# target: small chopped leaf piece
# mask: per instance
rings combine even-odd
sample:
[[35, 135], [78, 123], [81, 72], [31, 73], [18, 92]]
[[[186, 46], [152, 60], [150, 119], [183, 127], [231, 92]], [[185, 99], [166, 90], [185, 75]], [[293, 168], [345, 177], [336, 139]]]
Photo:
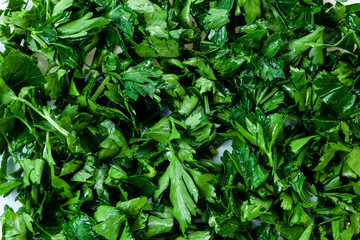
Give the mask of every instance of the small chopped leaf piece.
[[173, 219], [169, 219], [165, 218], [166, 219], [155, 217], [157, 216], [149, 216], [148, 223], [148, 231], [145, 232], [145, 236], [148, 237], [152, 237], [160, 234], [169, 232], [173, 227]]
[[108, 18], [100, 17], [92, 18], [92, 13], [88, 13], [79, 19], [61, 26], [57, 28], [58, 32], [63, 35], [67, 35], [67, 37], [77, 37], [82, 36], [87, 34], [87, 31], [89, 31], [95, 28], [104, 27], [111, 22]]
[[1, 76], [5, 83], [12, 89], [17, 91], [20, 89], [19, 86], [37, 86], [45, 83], [45, 79], [39, 68], [37, 67], [32, 58], [24, 54], [17, 50], [9, 53], [3, 60], [1, 70]]
[[150, 61], [144, 61], [136, 66], [129, 68], [124, 74], [122, 78], [124, 82], [125, 87], [124, 94], [136, 101], [140, 95], [144, 97], [148, 95], [150, 98], [154, 98], [156, 88], [160, 82], [158, 78], [162, 75], [162, 71], [156, 66], [152, 66]]
[[54, 9], [52, 13], [52, 16], [55, 16], [61, 13], [65, 10], [67, 9], [73, 5], [74, 0], [62, 0], [58, 2], [54, 7]]
[[167, 28], [167, 24], [166, 20], [167, 16], [167, 12], [164, 10], [156, 10], [158, 11], [145, 13], [144, 17], [147, 24], [146, 30], [150, 33], [151, 36], [156, 36], [159, 38], [168, 38], [169, 36]]
[[254, 189], [258, 188], [267, 178], [269, 175], [261, 166], [256, 158], [254, 154], [250, 154], [250, 148], [245, 144], [241, 142], [237, 139], [234, 138], [232, 148], [233, 146], [233, 153], [229, 154], [228, 155], [232, 161], [234, 165], [240, 174], [243, 178], [247, 187]]
[[135, 216], [139, 214], [141, 209], [145, 208], [147, 207], [145, 207], [148, 200], [146, 197], [139, 197], [141, 198], [132, 199], [128, 201], [123, 202], [119, 202], [116, 204], [116, 208], [126, 215]]
[[315, 91], [324, 102], [332, 107], [336, 112], [341, 113], [345, 113], [352, 110], [354, 104], [356, 100], [356, 95], [352, 94], [351, 90], [343, 85], [337, 78], [330, 76], [326, 74], [321, 74], [314, 82]]
[[149, 216], [147, 227], [148, 227], [147, 231], [144, 233], [145, 237], [152, 237], [163, 233], [167, 233], [171, 231], [173, 227], [174, 223], [174, 217], [173, 217], [171, 208], [167, 207], [165, 207], [163, 212], [157, 212], [156, 215], [158, 216], [152, 216], [154, 215]]
[[[310, 197], [314, 195], [315, 194], [310, 191], [312, 189], [311, 188], [305, 181], [306, 178], [303, 173], [299, 173], [290, 183], [293, 189], [299, 196], [302, 202], [302, 206], [306, 208], [319, 204], [315, 201], [311, 201]], [[308, 187], [307, 189], [304, 187]]]
[[297, 204], [293, 210], [290, 220], [290, 226], [293, 226], [297, 224], [300, 225], [306, 225], [310, 223], [311, 221], [310, 217], [309, 216], [301, 206], [299, 203], [298, 206]]
[[44, 160], [40, 159], [31, 160], [29, 159], [25, 159], [19, 163], [21, 164], [24, 170], [24, 174], [23, 179], [25, 187], [30, 185], [30, 182], [34, 184], [40, 184], [41, 182], [42, 174], [44, 167], [45, 163]]
[[5, 179], [0, 181], [0, 195], [2, 195], [6, 194], [10, 192], [14, 189], [22, 184], [22, 181], [15, 179]]
[[283, 79], [285, 78], [285, 74], [282, 69], [282, 64], [272, 59], [269, 62], [262, 59], [259, 59], [255, 64], [255, 68], [259, 70], [256, 71], [256, 74], [265, 80], [272, 81], [276, 78], [280, 78]]
[[274, 34], [268, 37], [261, 51], [265, 58], [270, 59], [274, 57], [280, 49], [281, 45], [281, 37], [279, 33], [274, 33]]
[[207, 173], [202, 173], [198, 171], [191, 169], [189, 169], [190, 173], [199, 189], [200, 194], [204, 196], [205, 196], [206, 200], [212, 203], [215, 203], [215, 200], [217, 196], [215, 187], [212, 185], [216, 183], [216, 178], [214, 175]]
[[355, 146], [347, 156], [346, 162], [355, 173], [359, 176], [360, 176], [360, 167], [359, 162], [360, 152], [360, 148], [357, 146]]
[[11, 209], [9, 209], [4, 212], [4, 215], [2, 215], [1, 219], [3, 230], [2, 230], [4, 234], [3, 237], [5, 239], [26, 239], [27, 233], [26, 224], [22, 216], [16, 213]]
[[100, 131], [101, 129], [103, 135], [107, 136], [106, 139], [101, 142], [100, 145], [102, 148], [99, 153], [99, 158], [101, 159], [117, 155], [118, 154], [128, 155], [129, 149], [125, 138], [118, 128], [117, 129], [114, 123], [110, 120], [107, 120], [101, 123], [100, 124]]
[[250, 199], [250, 202], [249, 200], [244, 202], [243, 203], [241, 207], [241, 220], [244, 221], [250, 221], [258, 217], [264, 213], [268, 211], [272, 203], [272, 201], [270, 200], [263, 200], [252, 196]]
[[280, 199], [282, 200], [281, 207], [285, 210], [292, 210], [294, 204], [292, 198], [292, 196], [288, 193], [284, 192], [280, 194]]
[[329, 145], [325, 150], [324, 154], [321, 156], [319, 165], [315, 168], [314, 167], [314, 171], [320, 171], [324, 169], [334, 157], [337, 151], [342, 151], [347, 152], [351, 151], [345, 146], [340, 143], [334, 144], [336, 143], [329, 143]]
[[290, 142], [290, 146], [292, 150], [293, 153], [296, 153], [303, 147], [312, 139], [318, 136], [315, 135], [314, 136], [310, 136], [306, 137], [293, 140]]
[[127, 6], [134, 11], [143, 14], [149, 12], [153, 12], [157, 10], [160, 10], [159, 6], [155, 4], [148, 0], [131, 0], [127, 1]]
[[211, 235], [210, 232], [206, 231], [197, 231], [195, 232], [194, 232], [188, 235], [187, 238], [181, 237], [176, 238], [176, 240], [183, 240], [187, 239], [192, 240], [207, 240], [211, 239]]
[[192, 96], [187, 95], [183, 100], [181, 107], [179, 110], [179, 113], [182, 115], [188, 116], [194, 109], [198, 103], [199, 101], [199, 99], [197, 97], [192, 95]]
[[[323, 37], [324, 27], [319, 27], [314, 31], [303, 37], [298, 39], [295, 39], [287, 43], [286, 47], [284, 49], [285, 51], [288, 50], [283, 56], [284, 61], [289, 64], [292, 64], [296, 62], [303, 53], [311, 47], [312, 46], [308, 43], [312, 43], [316, 42]], [[317, 53], [313, 53], [314, 55]]]
[[169, 143], [171, 135], [171, 126], [169, 118], [163, 118], [153, 126], [145, 131], [143, 135], [150, 138], [155, 140], [165, 145], [166, 145]]
[[119, 236], [121, 240], [124, 237], [131, 237], [123, 239], [134, 239], [129, 232], [130, 230], [127, 221], [126, 217], [120, 211], [115, 209], [114, 207], [101, 205], [97, 209], [94, 216], [95, 219], [98, 224], [92, 226], [92, 230], [98, 234], [109, 240], [116, 240]]
[[205, 17], [204, 19], [204, 23], [208, 25], [205, 26], [210, 29], [218, 29], [229, 22], [230, 22], [229, 18], [228, 17], [228, 11], [225, 9], [211, 8]]
[[252, 0], [241, 1], [243, 2], [246, 2], [244, 6], [244, 9], [246, 13], [245, 18], [247, 24], [253, 23], [255, 20], [261, 16], [261, 1], [259, 0], [250, 1]]
[[309, 240], [311, 236], [314, 226], [314, 225], [313, 221], [305, 230], [299, 239], [300, 240]]
[[173, 40], [160, 39], [156, 37], [149, 37], [149, 39], [145, 40], [141, 43], [140, 43], [136, 49], [136, 53], [141, 57], [146, 58], [166, 57], [173, 58], [178, 57], [180, 53], [179, 53], [177, 41]]
[[90, 218], [85, 214], [81, 214], [83, 215], [78, 216], [70, 221], [69, 221], [65, 227], [65, 234], [68, 238], [69, 239], [74, 239], [78, 238], [85, 239], [94, 239], [97, 235], [92, 231], [91, 226], [95, 224], [95, 221], [91, 218]]

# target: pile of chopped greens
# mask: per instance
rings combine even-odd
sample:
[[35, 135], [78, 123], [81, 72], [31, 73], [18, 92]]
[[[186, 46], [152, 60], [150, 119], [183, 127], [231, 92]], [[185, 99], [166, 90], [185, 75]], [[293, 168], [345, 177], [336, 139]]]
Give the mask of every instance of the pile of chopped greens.
[[[21, 0], [8, 0], [7, 8], [1, 11], [0, 39], [6, 49], [0, 56], [0, 195], [7, 196], [14, 190], [22, 206], [16, 213], [7, 205], [1, 219], [3, 240], [38, 239], [81, 239], [173, 239], [205, 240], [209, 239], [348, 240], [360, 236], [360, 118], [359, 99], [360, 3], [344, 6], [340, 1], [334, 6], [321, 0], [85, 0], [33, 0], [34, 6], [26, 8], [28, 2]], [[226, 151], [219, 162], [213, 160], [219, 146], [232, 139], [232, 151]], [[9, 173], [9, 165], [18, 164], [19, 169]], [[39, 58], [46, 62], [45, 68], [38, 68]]]

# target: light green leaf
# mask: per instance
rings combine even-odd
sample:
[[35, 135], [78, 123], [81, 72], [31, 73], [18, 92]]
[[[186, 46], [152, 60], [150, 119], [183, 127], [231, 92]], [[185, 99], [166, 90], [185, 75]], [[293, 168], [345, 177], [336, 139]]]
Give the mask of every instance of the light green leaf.
[[3, 215], [1, 220], [3, 228], [3, 239], [10, 240], [26, 240], [27, 238], [27, 231], [25, 222], [22, 216], [12, 211], [12, 209], [8, 209]]
[[3, 195], [8, 193], [14, 189], [22, 184], [22, 181], [20, 181], [16, 179], [10, 179], [6, 180], [0, 180], [0, 195]]
[[160, 7], [157, 5], [148, 0], [128, 0], [126, 4], [129, 8], [138, 13], [142, 14], [152, 12], [156, 12], [154, 11], [160, 10]]
[[224, 9], [222, 9], [212, 8], [212, 10], [211, 8], [206, 16], [205, 15], [204, 21], [205, 25], [207, 22], [207, 28], [212, 29], [218, 29], [226, 24], [230, 22], [228, 15], [228, 11]]
[[165, 57], [174, 58], [178, 57], [180, 55], [177, 41], [173, 40], [161, 39], [156, 36], [152, 36], [145, 40], [137, 46], [136, 51], [136, 52], [140, 57], [147, 58]]
[[276, 140], [283, 127], [285, 120], [284, 115], [282, 114], [277, 114], [279, 113], [270, 115], [270, 126], [269, 130], [271, 137], [270, 144], [270, 148]]
[[187, 236], [186, 238], [181, 236], [181, 237], [176, 238], [176, 240], [209, 240], [211, 239], [211, 235], [210, 231], [197, 231], [195, 232], [194, 232], [188, 235]]
[[305, 230], [299, 239], [300, 240], [309, 240], [311, 236], [311, 234], [315, 225], [313, 221]]
[[92, 18], [93, 13], [89, 12], [81, 18], [77, 20], [65, 24], [57, 28], [58, 32], [63, 35], [75, 35], [72, 37], [78, 37], [77, 33], [78, 34], [80, 33], [89, 31], [95, 28], [100, 28], [104, 27], [112, 21], [109, 18], [99, 17]]
[[296, 153], [312, 139], [318, 136], [316, 135], [312, 135], [314, 136], [310, 136], [298, 139], [293, 140], [290, 142], [290, 146], [292, 150], [293, 153]]
[[23, 181], [24, 179], [24, 184], [25, 186], [29, 186], [31, 180], [31, 183], [36, 184], [40, 184], [43, 170], [45, 165], [45, 161], [41, 159], [29, 160], [31, 159], [25, 159], [21, 161], [20, 160], [20, 164], [24, 170]]
[[347, 156], [346, 158], [346, 162], [355, 173], [360, 177], [360, 147], [356, 146], [355, 146]]
[[246, 5], [245, 3], [244, 9], [246, 13], [245, 18], [247, 24], [253, 23], [257, 18], [261, 17], [261, 1], [259, 0], [246, 0]]
[[117, 240], [119, 236], [120, 232], [124, 227], [125, 222], [127, 221], [125, 215], [124, 215], [118, 210], [114, 207], [102, 205], [97, 208], [97, 210], [94, 215], [95, 219], [98, 224], [93, 226], [92, 229], [94, 231], [98, 234], [109, 240]]
[[169, 143], [171, 134], [171, 125], [170, 121], [168, 117], [164, 117], [166, 118], [163, 118], [158, 122], [150, 128], [146, 130], [143, 134], [144, 137], [147, 137], [157, 141], [161, 143], [162, 144], [166, 145]]
[[243, 202], [241, 208], [241, 219], [243, 222], [246, 221], [250, 221], [254, 219], [267, 212], [271, 206], [272, 202], [273, 201], [269, 199], [269, 200], [257, 198], [251, 195], [250, 200], [248, 200]]
[[172, 230], [174, 223], [174, 217], [173, 217], [171, 208], [167, 207], [165, 207], [163, 212], [162, 213], [156, 212], [157, 216], [152, 216], [154, 215], [149, 216], [148, 222], [147, 225], [147, 230], [145, 233], [145, 237], [152, 237], [160, 234], [169, 232]]
[[159, 189], [155, 193], [155, 199], [170, 185], [170, 200], [173, 207], [173, 212], [174, 216], [177, 220], [179, 222], [181, 231], [184, 233], [191, 222], [191, 215], [195, 216], [197, 212], [197, 208], [196, 204], [198, 200], [198, 190], [193, 180], [181, 164], [179, 160], [176, 156], [172, 148], [172, 153], [170, 159], [170, 163], [166, 171], [159, 181]]
[[179, 113], [182, 115], [188, 116], [195, 108], [198, 102], [199, 102], [199, 98], [193, 95], [192, 96], [186, 95], [184, 99], [183, 100], [181, 107], [179, 110]]
[[281, 206], [284, 210], [288, 210], [288, 211], [292, 209], [294, 204], [292, 198], [291, 194], [284, 192], [283, 191], [280, 195], [280, 199], [282, 202], [281, 201]]
[[203, 94], [207, 92], [213, 93], [213, 95], [216, 91], [216, 86], [214, 81], [207, 79], [203, 77], [200, 77], [200, 78], [196, 80], [195, 87], [199, 89], [201, 94]]
[[168, 38], [169, 34], [167, 28], [167, 24], [166, 20], [168, 15], [167, 16], [167, 11], [163, 10], [158, 10], [154, 12], [148, 12], [144, 14], [146, 25], [146, 30], [149, 32], [151, 36], [155, 36], [158, 38]]
[[205, 197], [208, 202], [215, 203], [215, 200], [217, 196], [216, 194], [216, 190], [214, 186], [214, 185], [217, 181], [215, 175], [208, 173], [202, 173], [193, 169], [188, 169], [194, 181], [198, 187], [201, 195]]
[[144, 197], [141, 197], [137, 198], [122, 202], [118, 202], [115, 207], [123, 213], [127, 215], [135, 216], [139, 214], [140, 212], [145, 206], [147, 204], [148, 198]]
[[56, 16], [58, 14], [63, 12], [67, 9], [72, 6], [74, 0], [62, 0], [58, 2], [55, 6], [53, 11], [52, 16]]

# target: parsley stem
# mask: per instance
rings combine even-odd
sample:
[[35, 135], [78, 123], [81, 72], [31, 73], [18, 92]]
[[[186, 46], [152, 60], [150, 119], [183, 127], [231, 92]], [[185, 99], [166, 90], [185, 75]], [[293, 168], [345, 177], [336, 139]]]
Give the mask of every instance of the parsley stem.
[[15, 100], [22, 102], [28, 106], [36, 112], [42, 117], [48, 121], [53, 127], [63, 135], [68, 138], [69, 132], [67, 131], [63, 128], [55, 121], [51, 118], [49, 110], [40, 111], [40, 110], [36, 108], [33, 104], [24, 99], [19, 97], [15, 97]]
[[44, 110], [44, 115], [42, 115], [49, 123], [63, 135], [67, 137], [69, 135], [68, 131], [67, 131], [61, 127], [58, 123], [51, 118], [50, 113], [51, 112], [45, 111]]
[[107, 76], [101, 84], [97, 89], [91, 98], [93, 101], [97, 101], [96, 100], [103, 92], [107, 83], [109, 83], [110, 79], [110, 76]]
[[205, 112], [206, 114], [210, 114], [210, 107], [208, 97], [206, 94], [204, 97]]
[[262, 104], [264, 103], [275, 94], [278, 90], [278, 88], [274, 88], [273, 90], [264, 97], [263, 96], [260, 100], [259, 98], [259, 103]]
[[39, 43], [43, 48], [47, 48], [48, 47], [46, 43], [39, 37], [34, 33], [31, 33], [31, 37]]
[[274, 167], [273, 159], [272, 154], [271, 152], [267, 152], [266, 154], [269, 160], [269, 163], [271, 167]]
[[149, 177], [150, 178], [152, 178], [156, 176], [157, 171], [150, 165], [144, 160], [142, 159], [138, 159], [140, 163], [141, 163], [146, 166], [146, 169], [150, 172], [143, 175], [145, 175]]

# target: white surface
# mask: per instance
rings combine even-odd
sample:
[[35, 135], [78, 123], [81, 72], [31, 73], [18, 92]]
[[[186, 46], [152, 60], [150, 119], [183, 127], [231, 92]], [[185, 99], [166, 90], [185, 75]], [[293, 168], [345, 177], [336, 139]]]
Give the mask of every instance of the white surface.
[[221, 163], [221, 158], [226, 150], [228, 150], [231, 154], [232, 152], [232, 147], [231, 149], [232, 140], [226, 140], [217, 150], [218, 154], [217, 155], [213, 157], [213, 161], [218, 162], [216, 163]]
[[[3, 210], [5, 205], [9, 205], [11, 207], [16, 211], [21, 206], [21, 202], [15, 201], [16, 194], [17, 196], [15, 189], [8, 197], [4, 198], [0, 197], [0, 215], [4, 214], [3, 213]], [[231, 140], [227, 140], [217, 149], [219, 154], [212, 159], [217, 162], [221, 162], [220, 157], [223, 155], [224, 151], [228, 150], [231, 151]], [[0, 0], [0, 9], [5, 9], [7, 5], [7, 1]], [[360, 3], [360, 0], [350, 0], [344, 4]], [[2, 43], [0, 41], [0, 51], [4, 51], [4, 47]], [[330, 2], [334, 3], [336, 1], [332, 0], [326, 0], [323, 2]], [[14, 167], [10, 166], [10, 170], [8, 167], [9, 172], [13, 171]], [[28, 3], [27, 9], [31, 8], [32, 4], [31, 2], [29, 5]], [[1, 228], [1, 223], [0, 226], [0, 240], [1, 238], [1, 233], [2, 235]], [[2, 160], [1, 155], [0, 158]]]

